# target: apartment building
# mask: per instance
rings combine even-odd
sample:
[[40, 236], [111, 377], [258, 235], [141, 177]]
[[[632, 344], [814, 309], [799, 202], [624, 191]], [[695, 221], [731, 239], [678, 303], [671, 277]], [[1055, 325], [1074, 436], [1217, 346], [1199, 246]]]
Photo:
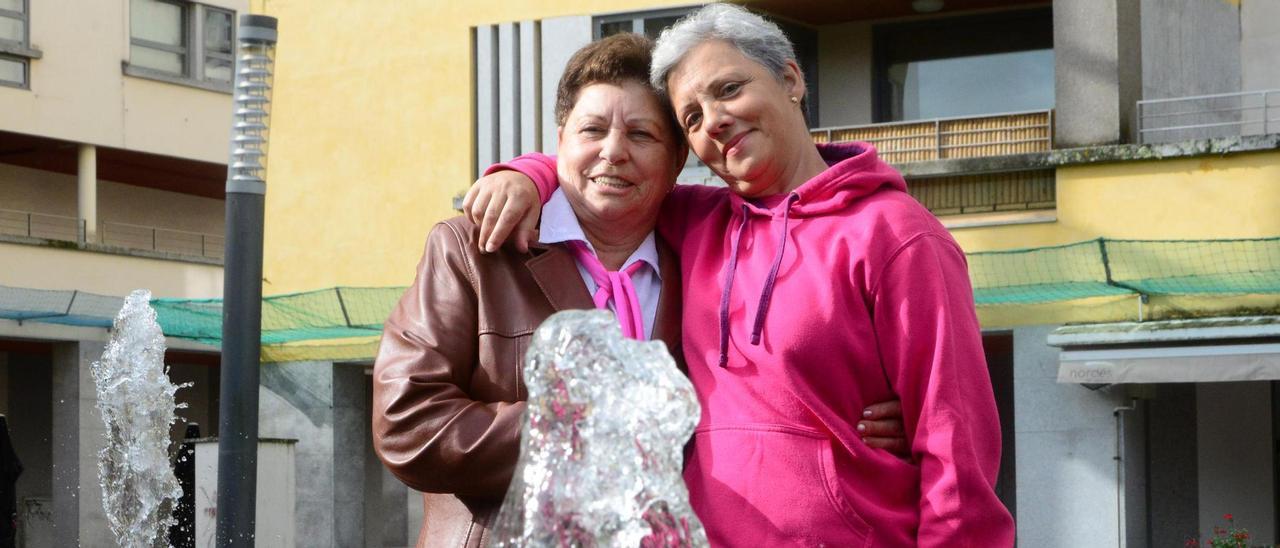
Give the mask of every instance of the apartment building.
[[[838, 2], [745, 1], [746, 6], [777, 21], [795, 42], [811, 93], [806, 102], [815, 141], [870, 141], [907, 176], [910, 191], [948, 227], [967, 253], [1004, 435], [1004, 458], [997, 488], [1027, 546], [1133, 545], [1166, 546], [1209, 534], [1227, 512], [1261, 544], [1277, 541], [1277, 457], [1280, 303], [1280, 96], [1280, 5], [1272, 0], [941, 0]], [[280, 18], [268, 183], [264, 295], [335, 294], [336, 328], [374, 328], [389, 299], [352, 308], [355, 291], [392, 293], [410, 282], [426, 236], [485, 165], [531, 150], [555, 151], [552, 99], [560, 70], [572, 52], [594, 38], [625, 30], [654, 34], [701, 4], [641, 0], [448, 3], [424, 0], [319, 6], [304, 0], [254, 0], [252, 10]], [[0, 42], [1, 127], [0, 175], [0, 205], [35, 227], [38, 214], [63, 217], [63, 236], [16, 234], [0, 241], [0, 286], [122, 295], [131, 275], [165, 297], [216, 297], [218, 241], [207, 238], [201, 255], [152, 246], [110, 240], [114, 223], [217, 235], [228, 96], [219, 91], [220, 60], [213, 17], [247, 6], [142, 0], [75, 10], [91, 20], [73, 30], [40, 14], [70, 10], [55, 0], [5, 0], [0, 19], [18, 21], [22, 38]], [[420, 499], [385, 474], [367, 446], [370, 343], [328, 337], [318, 328], [304, 352], [264, 352], [261, 436], [297, 440], [296, 528], [311, 546], [405, 546], [416, 538]], [[104, 330], [37, 322], [1, 323], [11, 401], [37, 362], [50, 372], [53, 393]], [[82, 55], [58, 56], [55, 36], [103, 39]], [[117, 276], [95, 261], [80, 278], [65, 264], [109, 259], [140, 267]], [[718, 184], [693, 158], [681, 179], [691, 184]], [[75, 409], [53, 406], [50, 422], [63, 433]], [[93, 93], [76, 84], [90, 73], [112, 83]], [[196, 362], [209, 348], [174, 339]], [[192, 209], [171, 223], [162, 215], [177, 203]], [[84, 206], [85, 186], [97, 188], [96, 208]], [[164, 30], [177, 9], [182, 32]], [[194, 105], [220, 111], [203, 120]], [[61, 197], [31, 198], [56, 186]]]
[[[103, 513], [96, 461], [103, 434], [89, 365], [102, 354], [111, 321], [127, 292], [145, 287], [157, 298], [212, 298], [221, 296], [225, 172], [231, 116], [232, 47], [236, 14], [248, 12], [248, 0], [173, 1], [165, 0], [6, 0], [0, 4], [0, 413], [6, 414], [12, 445], [24, 469], [15, 486], [19, 546], [105, 546], [113, 543]], [[217, 348], [173, 338], [167, 358], [174, 383], [193, 382], [178, 393], [183, 421], [174, 425], [173, 439], [181, 439], [187, 421], [198, 423], [204, 435], [216, 435], [218, 391]]]
[[[776, 20], [793, 39], [810, 88], [807, 103], [815, 141], [869, 140], [908, 177], [910, 191], [945, 223], [968, 253], [1006, 438], [999, 492], [1018, 520], [1020, 542], [1036, 546], [1125, 545], [1165, 546], [1208, 534], [1227, 512], [1259, 542], [1276, 541], [1276, 381], [1277, 247], [1280, 194], [1280, 73], [1270, 53], [1280, 49], [1280, 5], [1266, 1], [1042, 1], [942, 0], [843, 2], [745, 1], [746, 6]], [[552, 99], [559, 73], [571, 52], [592, 39], [622, 30], [655, 34], [699, 5], [651, 1], [469, 2], [464, 6], [422, 1], [402, 5], [392, 17], [379, 8], [345, 7], [341, 14], [315, 14], [304, 1], [271, 0], [263, 8], [282, 22], [268, 215], [266, 276], [279, 291], [301, 291], [341, 285], [391, 287], [407, 284], [430, 225], [452, 214], [453, 203], [483, 166], [531, 150], [555, 151]], [[682, 181], [716, 185], [715, 178], [692, 159]]]

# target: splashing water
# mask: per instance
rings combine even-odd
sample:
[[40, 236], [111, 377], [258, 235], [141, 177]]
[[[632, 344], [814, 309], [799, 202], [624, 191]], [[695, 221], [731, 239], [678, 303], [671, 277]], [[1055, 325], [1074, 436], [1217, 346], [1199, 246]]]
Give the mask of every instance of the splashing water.
[[144, 548], [166, 546], [167, 531], [174, 522], [172, 511], [182, 492], [169, 461], [170, 427], [175, 420], [175, 402], [174, 395], [179, 387], [170, 383], [163, 360], [165, 351], [164, 337], [156, 320], [156, 313], [149, 305], [150, 291], [136, 290], [129, 295], [114, 321], [112, 334], [101, 359], [91, 365], [97, 393], [97, 407], [104, 421], [107, 444], [99, 453], [99, 477], [103, 491], [103, 505], [110, 528], [120, 546]]
[[624, 338], [613, 315], [605, 311], [562, 311], [549, 317], [534, 334], [523, 372], [529, 396], [521, 430], [521, 450], [514, 476], [493, 531], [493, 547], [567, 546], [697, 548], [709, 545], [703, 528], [689, 505], [687, 491], [681, 475], [683, 447], [696, 426], [701, 411], [691, 382], [681, 373], [662, 342], [639, 342]]

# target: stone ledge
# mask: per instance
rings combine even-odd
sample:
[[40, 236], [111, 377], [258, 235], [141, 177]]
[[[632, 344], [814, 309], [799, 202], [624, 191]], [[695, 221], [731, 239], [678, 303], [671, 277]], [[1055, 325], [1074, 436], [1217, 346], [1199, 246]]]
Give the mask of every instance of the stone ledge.
[[1183, 141], [1169, 143], [1100, 145], [1003, 156], [934, 160], [894, 165], [905, 177], [916, 178], [1043, 169], [1054, 169], [1058, 167], [1100, 163], [1185, 158], [1212, 155], [1224, 156], [1239, 153], [1280, 150], [1280, 133], [1226, 138]]
[[946, 229], [974, 228], [1026, 224], [1053, 223], [1057, 221], [1056, 209], [1048, 209], [1044, 210], [1017, 210], [936, 216]]
[[1273, 339], [1280, 336], [1280, 316], [1239, 316], [1235, 317], [1218, 317], [1140, 322], [1120, 322], [1063, 326], [1052, 332], [1047, 338], [1047, 345], [1059, 347], [1130, 344], [1171, 343], [1187, 343], [1192, 341], [1238, 339]]

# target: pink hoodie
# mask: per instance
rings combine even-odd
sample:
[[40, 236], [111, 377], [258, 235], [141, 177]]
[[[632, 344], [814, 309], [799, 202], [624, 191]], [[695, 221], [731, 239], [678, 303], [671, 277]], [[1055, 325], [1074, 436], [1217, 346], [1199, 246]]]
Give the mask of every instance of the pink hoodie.
[[[819, 145], [830, 168], [789, 193], [749, 202], [724, 188], [678, 185], [664, 204], [657, 230], [681, 255], [684, 293], [683, 344], [690, 375], [703, 408], [684, 473], [692, 503], [714, 546], [1012, 546], [1014, 522], [993, 491], [1000, 458], [1000, 430], [963, 252], [937, 220], [907, 194], [902, 176], [878, 158], [870, 144]], [[914, 464], [865, 445], [854, 428], [865, 405], [899, 397]], [[534, 179], [545, 201], [557, 184], [554, 158], [533, 153], [490, 169], [515, 168]]]

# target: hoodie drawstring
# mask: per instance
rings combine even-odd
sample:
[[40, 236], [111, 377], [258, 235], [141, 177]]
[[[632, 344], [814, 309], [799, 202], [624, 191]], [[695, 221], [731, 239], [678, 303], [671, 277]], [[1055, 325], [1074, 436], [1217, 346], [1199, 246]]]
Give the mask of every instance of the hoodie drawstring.
[[720, 306], [719, 323], [720, 330], [719, 367], [723, 368], [727, 367], [727, 355], [729, 336], [729, 301], [738, 255], [738, 248], [741, 236], [745, 231], [749, 218], [749, 212], [745, 203], [742, 207], [743, 217], [737, 232], [735, 232], [731, 242], [731, 252], [730, 259], [725, 272], [725, 279]]
[[[748, 224], [750, 212], [747, 205], [743, 203], [742, 210], [743, 218], [731, 241], [731, 255], [725, 274], [724, 287], [720, 304], [720, 344], [719, 365], [722, 369], [727, 367], [729, 334], [729, 302], [738, 256], [739, 242]], [[783, 212], [783, 220], [780, 232], [780, 243], [760, 297], [751, 337], [751, 345], [758, 345], [776, 281], [776, 277], [785, 251], [790, 207], [800, 197], [794, 193], [787, 197]]]
[[787, 227], [791, 205], [800, 197], [793, 193], [788, 196], [783, 211], [783, 220], [779, 235], [780, 243], [770, 271], [760, 297], [752, 333], [751, 345], [759, 345], [764, 321], [771, 301], [771, 297], [776, 280], [776, 276], [783, 258], [787, 239]]

